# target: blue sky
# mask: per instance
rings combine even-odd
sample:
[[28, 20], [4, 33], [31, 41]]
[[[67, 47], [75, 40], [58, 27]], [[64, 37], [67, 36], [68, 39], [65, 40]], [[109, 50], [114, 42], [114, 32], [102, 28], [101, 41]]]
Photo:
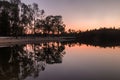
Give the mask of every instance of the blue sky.
[[118, 28], [120, 25], [120, 0], [21, 0], [24, 2], [28, 4], [36, 3], [38, 4], [40, 9], [44, 9], [46, 13], [44, 14], [49, 15], [61, 15], [63, 16], [63, 20], [64, 22], [67, 26], [67, 28], [80, 29], [82, 30], [91, 29], [102, 27], [112, 27], [116, 26]]

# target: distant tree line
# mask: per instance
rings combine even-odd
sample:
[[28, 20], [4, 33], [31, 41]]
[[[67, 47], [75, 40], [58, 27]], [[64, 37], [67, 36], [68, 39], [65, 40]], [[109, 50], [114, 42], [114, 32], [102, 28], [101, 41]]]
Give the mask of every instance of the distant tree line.
[[83, 31], [79, 31], [81, 30], [76, 31], [71, 29], [69, 30], [68, 31], [65, 35], [70, 37], [74, 37], [70, 40], [63, 43], [65, 44], [67, 43], [69, 47], [73, 46], [77, 45], [76, 44], [80, 46], [82, 44], [90, 45], [92, 46], [96, 46], [94, 47], [98, 46], [103, 48], [104, 46], [104, 48], [109, 47], [113, 48], [115, 47], [119, 47], [120, 45], [120, 28], [116, 29], [117, 28], [101, 28], [97, 29]]
[[45, 12], [44, 10], [40, 10], [38, 6], [38, 4], [34, 3], [32, 5], [28, 5], [24, 3], [21, 2], [21, 0], [1, 0], [0, 3], [0, 36], [14, 36], [16, 37], [21, 35], [34, 34], [34, 35], [41, 34], [60, 34], [64, 33], [65, 29], [65, 25], [62, 20], [62, 16], [61, 15], [53, 16], [54, 15], [45, 16]]
[[111, 43], [116, 42], [114, 43], [120, 42], [120, 29], [110, 28], [99, 28], [101, 29], [88, 30], [84, 32], [79, 33], [76, 35], [76, 39], [80, 41], [86, 41], [91, 43], [95, 42], [99, 43], [98, 42], [104, 43], [105, 42], [113, 42]]

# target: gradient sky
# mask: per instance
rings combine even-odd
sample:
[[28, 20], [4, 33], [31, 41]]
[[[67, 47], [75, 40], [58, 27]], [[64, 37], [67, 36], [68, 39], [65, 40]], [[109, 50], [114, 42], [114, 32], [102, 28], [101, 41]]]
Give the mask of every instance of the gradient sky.
[[24, 2], [30, 4], [34, 2], [38, 4], [40, 9], [44, 9], [45, 11], [45, 15], [61, 15], [63, 16], [63, 20], [67, 27], [68, 30], [68, 28], [77, 29], [75, 30], [79, 29], [84, 30], [88, 29], [92, 29], [102, 27], [112, 27], [116, 26], [118, 28], [120, 25], [120, 0], [21, 0]]

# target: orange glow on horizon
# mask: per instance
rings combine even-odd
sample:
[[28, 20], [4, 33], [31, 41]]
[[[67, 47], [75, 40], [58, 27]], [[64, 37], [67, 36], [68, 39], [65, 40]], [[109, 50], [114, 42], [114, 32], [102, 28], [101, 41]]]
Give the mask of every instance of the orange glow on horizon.
[[80, 30], [83, 31], [94, 29], [105, 28], [103, 27], [108, 28], [113, 28], [114, 27], [118, 29], [119, 27], [120, 29], [120, 23], [116, 23], [115, 25], [111, 23], [112, 24], [106, 24], [102, 23], [104, 24], [80, 24], [74, 25], [70, 24], [66, 24], [66, 31], [69, 29], [74, 29], [76, 31]]

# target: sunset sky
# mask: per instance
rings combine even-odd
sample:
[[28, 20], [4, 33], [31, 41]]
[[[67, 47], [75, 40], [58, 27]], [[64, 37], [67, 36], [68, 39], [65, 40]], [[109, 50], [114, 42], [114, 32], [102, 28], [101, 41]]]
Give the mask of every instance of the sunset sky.
[[102, 27], [112, 27], [116, 26], [117, 29], [120, 25], [120, 0], [21, 0], [24, 2], [28, 4], [34, 3], [33, 2], [38, 4], [40, 9], [44, 9], [45, 11], [45, 15], [61, 15], [63, 16], [63, 20], [67, 27], [66, 26], [67, 30], [69, 28], [78, 30], [78, 29], [82, 30], [91, 29]]

